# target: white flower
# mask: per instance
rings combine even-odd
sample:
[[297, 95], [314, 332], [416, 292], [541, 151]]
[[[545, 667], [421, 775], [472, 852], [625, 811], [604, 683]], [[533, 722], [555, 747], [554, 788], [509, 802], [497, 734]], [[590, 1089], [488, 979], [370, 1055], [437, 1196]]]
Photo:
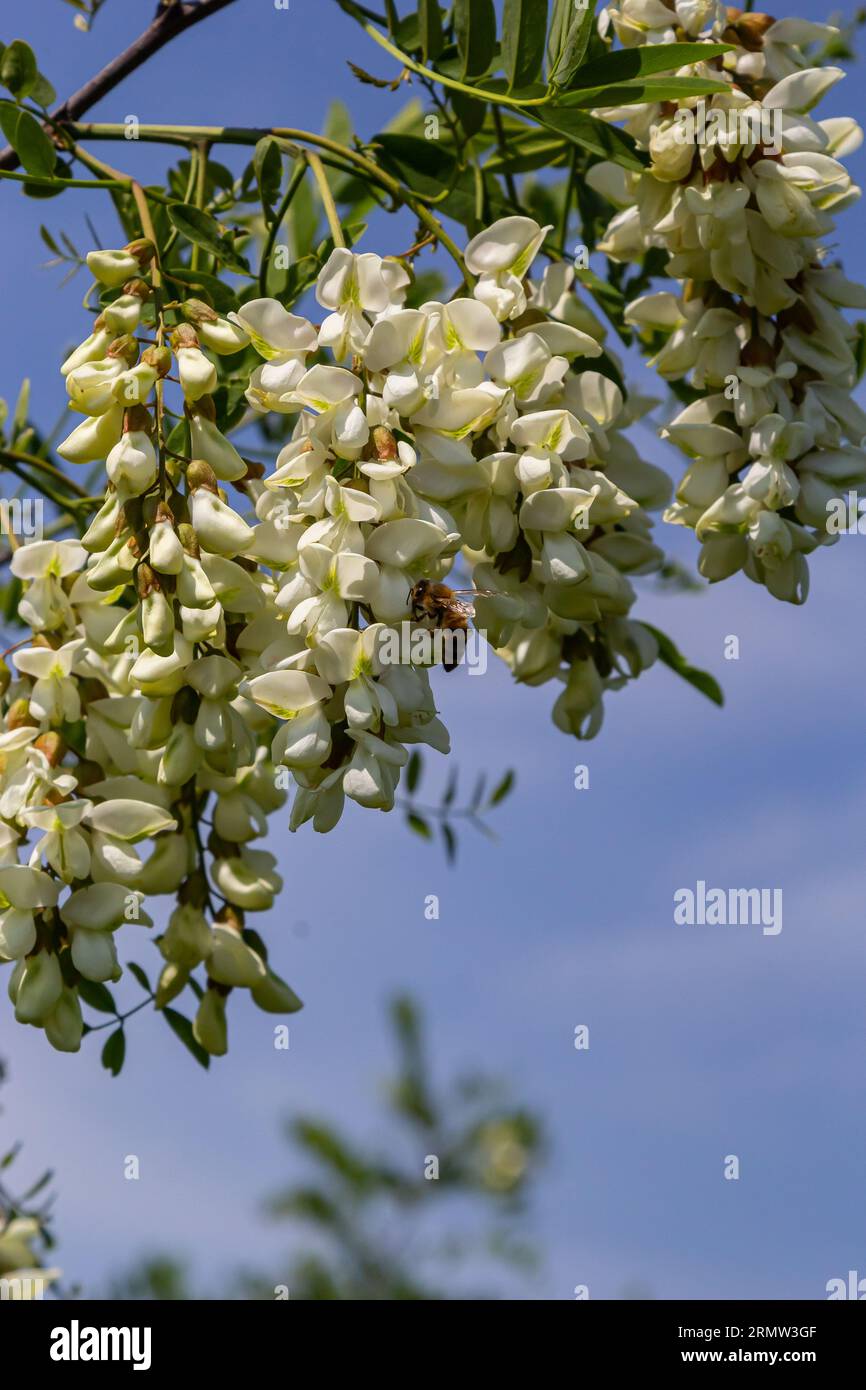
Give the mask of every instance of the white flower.
[[72, 609], [60, 581], [81, 568], [87, 559], [87, 554], [78, 542], [69, 540], [56, 541], [48, 540], [23, 544], [16, 549], [11, 560], [12, 573], [29, 585], [19, 607], [20, 615], [36, 630], [51, 630], [71, 625], [73, 620]]
[[21, 817], [25, 824], [45, 832], [32, 851], [29, 864], [35, 868], [43, 859], [65, 883], [69, 883], [76, 879], [87, 878], [90, 866], [90, 851], [86, 836], [77, 828], [92, 803], [82, 798], [43, 809], [39, 808], [25, 810]]
[[53, 725], [76, 721], [80, 715], [81, 707], [77, 685], [71, 678], [72, 665], [81, 644], [77, 639], [54, 650], [48, 647], [36, 647], [20, 650], [15, 655], [16, 666], [20, 672], [35, 678], [29, 698], [31, 710], [37, 718], [46, 720]]
[[522, 283], [545, 237], [552, 227], [541, 228], [533, 219], [522, 216], [512, 216], [501, 219], [471, 239], [465, 253], [466, 268], [479, 277], [473, 291], [474, 297], [487, 306], [499, 321], [518, 317], [526, 308], [526, 295]]
[[345, 248], [334, 249], [318, 277], [316, 297], [320, 305], [333, 311], [324, 321], [318, 335], [319, 346], [331, 347], [338, 361], [363, 350], [371, 327], [366, 315], [380, 313], [390, 306], [392, 292], [384, 273], [382, 258], [372, 253], [356, 254]]
[[0, 867], [0, 957], [5, 960], [21, 960], [33, 951], [37, 938], [34, 914], [40, 909], [54, 906], [58, 901], [59, 885], [41, 870], [16, 864]]
[[229, 313], [228, 319], [243, 330], [260, 356], [267, 359], [284, 359], [288, 353], [300, 357], [316, 348], [317, 343], [315, 330], [307, 320], [288, 312], [276, 299], [263, 298], [249, 301], [236, 312]]

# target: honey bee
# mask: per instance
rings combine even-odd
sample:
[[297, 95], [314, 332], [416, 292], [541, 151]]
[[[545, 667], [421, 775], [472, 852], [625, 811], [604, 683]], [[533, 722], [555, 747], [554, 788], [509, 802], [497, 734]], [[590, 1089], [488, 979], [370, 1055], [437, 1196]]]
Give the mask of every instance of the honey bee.
[[429, 628], [464, 634], [462, 641], [454, 644], [459, 650], [456, 657], [453, 646], [442, 661], [446, 672], [455, 669], [464, 650], [469, 621], [474, 615], [474, 609], [472, 605], [463, 601], [462, 595], [471, 594], [482, 595], [488, 591], [470, 590], [454, 590], [444, 583], [421, 578], [408, 593], [407, 601], [414, 621], [423, 622], [426, 618]]

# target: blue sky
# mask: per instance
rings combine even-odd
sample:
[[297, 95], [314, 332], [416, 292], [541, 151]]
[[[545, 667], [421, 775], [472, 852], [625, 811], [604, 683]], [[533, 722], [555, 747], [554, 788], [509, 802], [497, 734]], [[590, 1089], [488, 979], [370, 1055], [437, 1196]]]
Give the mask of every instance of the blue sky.
[[[601, 737], [586, 746], [567, 739], [549, 722], [554, 690], [515, 687], [504, 669], [439, 677], [440, 706], [468, 783], [479, 769], [517, 768], [518, 789], [495, 815], [498, 845], [465, 834], [456, 872], [396, 819], [353, 809], [330, 837], [272, 831], [287, 889], [263, 925], [276, 965], [307, 1002], [292, 1024], [289, 1053], [273, 1050], [271, 1018], [233, 999], [230, 1056], [204, 1076], [157, 1018], [136, 1019], [123, 1078], [109, 1081], [93, 1045], [75, 1059], [51, 1053], [38, 1033], [4, 1021], [0, 1051], [9, 1061], [0, 1139], [22, 1136], [30, 1165], [57, 1167], [59, 1263], [90, 1290], [142, 1250], [167, 1247], [191, 1254], [202, 1281], [215, 1284], [222, 1269], [279, 1256], [291, 1242], [260, 1222], [256, 1199], [299, 1172], [278, 1134], [281, 1116], [313, 1109], [386, 1146], [374, 1100], [390, 1059], [381, 1006], [394, 990], [410, 990], [425, 1006], [438, 1077], [472, 1065], [510, 1077], [515, 1094], [541, 1112], [553, 1143], [531, 1216], [546, 1261], [525, 1295], [566, 1300], [579, 1282], [604, 1299], [638, 1283], [660, 1297], [822, 1297], [826, 1280], [866, 1266], [862, 1194], [864, 1029], [862, 689], [866, 668], [858, 599], [866, 574], [863, 537], [848, 536], [812, 561], [812, 594], [803, 610], [780, 604], [741, 577], [698, 595], [664, 596], [645, 583], [638, 615], [670, 631], [691, 660], [716, 672], [728, 695], [721, 712], [661, 667], [609, 700]], [[346, 56], [378, 72], [388, 67], [346, 16], [321, 0], [292, 0], [288, 13], [244, 0], [163, 52], [93, 111], [93, 119], [320, 126], [332, 96], [346, 98], [362, 135], [376, 131], [400, 99], [351, 82]], [[0, 394], [13, 397], [22, 373], [32, 375], [36, 416], [50, 422], [60, 410], [59, 353], [81, 331], [81, 279], [61, 291], [36, 234], [41, 220], [86, 245], [85, 210], [112, 244], [111, 208], [95, 193], [30, 203], [10, 184], [2, 190], [5, 236], [0, 278], [7, 327], [0, 343]], [[151, 0], [107, 4], [91, 36], [79, 35], [60, 0], [45, 0], [17, 20], [59, 92], [72, 91], [147, 22]], [[785, 927], [775, 938], [754, 927], [675, 927], [671, 895], [696, 883], [782, 888]], [[99, 151], [144, 177], [160, 168], [160, 152], [130, 144]], [[835, 241], [854, 275], [862, 242], [862, 210], [845, 212]], [[826, 114], [862, 111], [862, 65], [828, 100]], [[675, 470], [678, 461], [644, 430], [636, 438], [648, 456]], [[404, 226], [391, 245], [380, 222], [367, 242], [381, 252], [403, 248]], [[665, 545], [688, 560], [692, 539], [665, 527]], [[123, 1180], [124, 1155], [140, 1156], [141, 1181]], [[590, 790], [573, 790], [575, 764], [590, 766]], [[574, 1026], [590, 1026], [590, 1050], [574, 1051]], [[727, 1154], [740, 1156], [740, 1181], [723, 1180]], [[424, 919], [424, 898], [440, 895], [440, 921]], [[739, 637], [740, 660], [723, 660], [725, 637]], [[427, 761], [432, 786], [445, 780], [446, 763]], [[817, 0], [792, 11], [822, 19]], [[863, 153], [849, 167], [862, 182]]]

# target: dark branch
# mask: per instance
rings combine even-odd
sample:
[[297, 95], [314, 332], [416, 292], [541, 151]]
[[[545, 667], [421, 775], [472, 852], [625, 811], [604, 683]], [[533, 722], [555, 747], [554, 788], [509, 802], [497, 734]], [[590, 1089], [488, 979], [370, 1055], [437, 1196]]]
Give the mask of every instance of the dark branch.
[[[197, 3], [186, 3], [180, 0], [173, 3], [161, 3], [156, 16], [148, 27], [132, 44], [50, 114], [53, 122], [75, 121], [162, 47], [182, 32], [230, 5], [235, 0], [201, 0]], [[20, 162], [14, 150], [9, 146], [0, 151], [0, 169], [14, 170]]]

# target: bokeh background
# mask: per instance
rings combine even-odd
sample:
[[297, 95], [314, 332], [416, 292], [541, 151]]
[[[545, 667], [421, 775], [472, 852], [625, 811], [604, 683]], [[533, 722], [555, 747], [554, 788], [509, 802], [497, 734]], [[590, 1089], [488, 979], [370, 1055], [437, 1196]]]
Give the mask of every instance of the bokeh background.
[[[116, 1082], [100, 1067], [96, 1038], [76, 1057], [60, 1056], [3, 1010], [0, 1052], [8, 1061], [0, 1144], [21, 1136], [30, 1168], [56, 1167], [58, 1263], [91, 1294], [146, 1250], [183, 1251], [204, 1285], [253, 1257], [277, 1267], [291, 1240], [261, 1218], [260, 1196], [299, 1174], [279, 1134], [283, 1115], [318, 1112], [389, 1153], [376, 1093], [390, 1060], [382, 1003], [397, 990], [409, 990], [425, 1009], [436, 1074], [477, 1066], [508, 1078], [513, 1094], [543, 1116], [551, 1146], [526, 1219], [544, 1258], [537, 1274], [508, 1285], [509, 1296], [568, 1300], [579, 1283], [598, 1299], [638, 1292], [664, 1298], [823, 1298], [826, 1280], [866, 1266], [864, 1201], [864, 863], [863, 619], [866, 537], [847, 536], [812, 561], [812, 594], [803, 610], [778, 603], [740, 576], [712, 590], [672, 595], [643, 580], [638, 615], [670, 632], [692, 661], [715, 672], [728, 697], [721, 711], [660, 666], [609, 700], [602, 735], [586, 746], [567, 739], [549, 721], [555, 689], [521, 689], [495, 664], [484, 677], [439, 674], [437, 692], [463, 778], [515, 767], [518, 788], [493, 815], [498, 844], [465, 831], [456, 868], [392, 817], [351, 808], [333, 835], [289, 834], [279, 815], [270, 840], [287, 887], [263, 925], [275, 966], [306, 999], [286, 1052], [273, 1049], [273, 1019], [233, 998], [230, 1055], [204, 1074], [149, 1011], [131, 1021], [127, 1065]], [[92, 111], [92, 120], [322, 126], [331, 99], [345, 99], [362, 136], [374, 134], [405, 99], [354, 82], [346, 58], [390, 77], [389, 63], [332, 2], [243, 0], [172, 44]], [[87, 247], [86, 213], [110, 246], [115, 234], [108, 196], [88, 192], [31, 202], [10, 182], [2, 188], [0, 394], [13, 398], [23, 374], [32, 377], [34, 418], [52, 425], [64, 402], [58, 363], [83, 330], [84, 276], [62, 289], [37, 234], [40, 221]], [[44, 0], [5, 18], [4, 39], [26, 38], [61, 95], [73, 91], [146, 25], [151, 0], [107, 4], [90, 35], [79, 33], [61, 0]], [[701, 879], [714, 886], [782, 888], [785, 926], [775, 938], [754, 927], [675, 927], [672, 893]], [[129, 143], [96, 151], [145, 180], [165, 167], [159, 148]], [[862, 277], [863, 216], [845, 212], [835, 241], [852, 278]], [[412, 223], [373, 217], [364, 246], [386, 253], [409, 245]], [[822, 107], [821, 114], [864, 114], [862, 62]], [[635, 436], [646, 456], [676, 472], [679, 460], [644, 427]], [[430, 754], [422, 792], [436, 799], [449, 765]], [[695, 557], [690, 535], [665, 527], [664, 544], [686, 562]], [[821, 0], [802, 0], [789, 12], [823, 20]], [[141, 1179], [124, 1181], [123, 1158], [139, 1155]], [[728, 1154], [740, 1157], [740, 1181], [723, 1180]], [[576, 764], [589, 766], [590, 789], [574, 790]], [[425, 920], [426, 895], [440, 896], [440, 920]], [[590, 1027], [589, 1050], [573, 1048], [576, 1025]], [[727, 636], [739, 637], [739, 660], [723, 659]], [[223, 150], [215, 156], [240, 169], [244, 152]], [[849, 163], [856, 180], [866, 173], [862, 151]], [[147, 942], [135, 954], [150, 966], [157, 954]], [[658, 384], [629, 364], [645, 389]]]

